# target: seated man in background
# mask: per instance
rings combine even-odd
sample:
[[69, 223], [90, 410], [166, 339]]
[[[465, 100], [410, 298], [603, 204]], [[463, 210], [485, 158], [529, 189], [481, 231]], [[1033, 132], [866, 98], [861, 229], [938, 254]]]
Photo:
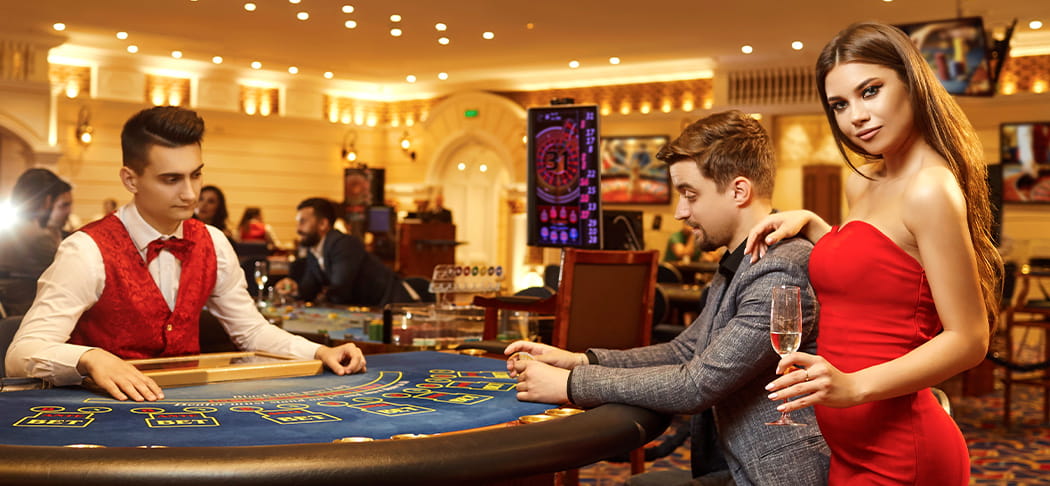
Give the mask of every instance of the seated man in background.
[[9, 315], [22, 315], [28, 310], [33, 301], [36, 292], [37, 280], [53, 260], [62, 234], [51, 232], [48, 227], [52, 214], [65, 195], [70, 195], [71, 186], [49, 170], [41, 168], [32, 168], [20, 175], [13, 188], [10, 198], [13, 220], [8, 222], [9, 227], [0, 233], [0, 301]]
[[740, 111], [713, 114], [690, 125], [679, 137], [662, 148], [656, 157], [669, 165], [672, 181], [679, 195], [674, 217], [687, 223], [701, 250], [730, 249], [721, 261], [702, 312], [695, 322], [670, 342], [628, 350], [591, 349], [585, 353], [572, 353], [544, 344], [521, 341], [510, 344], [505, 353], [530, 352], [536, 360], [511, 360], [507, 366], [518, 378], [518, 399], [559, 404], [567, 401], [587, 408], [605, 403], [625, 403], [665, 413], [692, 414], [692, 474], [674, 471], [633, 477], [629, 484], [672, 485], [676, 484], [809, 485], [826, 484], [830, 454], [811, 411], [798, 420], [810, 425], [802, 427], [764, 425], [778, 414], [764, 387], [774, 376], [779, 357], [772, 348], [770, 338], [771, 288], [782, 284], [801, 287], [803, 316], [802, 349], [816, 349], [817, 301], [808, 281], [807, 267], [812, 244], [801, 238], [784, 240], [754, 265], [743, 254], [749, 230], [771, 212], [775, 165], [771, 140], [758, 122]]
[[284, 294], [297, 294], [299, 298], [306, 301], [370, 307], [377, 307], [390, 303], [419, 301], [418, 295], [389, 268], [373, 255], [367, 252], [363, 241], [355, 236], [342, 233], [332, 227], [335, 216], [335, 211], [331, 202], [322, 198], [308, 198], [297, 206], [297, 231], [300, 238], [300, 246], [307, 250], [305, 258], [297, 261], [293, 268], [291, 277], [283, 279], [274, 286], [278, 292]]
[[167, 106], [143, 110], [127, 121], [122, 132], [123, 166], [119, 172], [124, 187], [134, 195], [132, 202], [64, 239], [53, 262], [41, 277], [38, 295], [15, 336], [6, 356], [6, 370], [10, 375], [39, 377], [59, 386], [79, 384], [86, 375], [116, 399], [157, 400], [165, 397], [157, 383], [123, 360], [198, 354], [199, 349], [199, 317], [204, 305], [218, 318], [238, 348], [320, 360], [338, 375], [364, 370], [365, 358], [353, 343], [334, 348], [319, 345], [269, 324], [259, 313], [250, 296], [234, 250], [221, 231], [192, 218], [202, 181], [201, 141], [205, 124], [194, 111]]

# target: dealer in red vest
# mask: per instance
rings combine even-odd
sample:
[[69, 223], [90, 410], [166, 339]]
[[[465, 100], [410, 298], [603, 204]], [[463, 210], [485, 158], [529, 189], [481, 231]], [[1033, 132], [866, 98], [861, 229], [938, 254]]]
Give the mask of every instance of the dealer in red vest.
[[203, 167], [201, 145], [205, 122], [193, 111], [176, 107], [155, 107], [141, 111], [127, 121], [121, 134], [123, 164], [119, 174], [124, 187], [133, 194], [133, 202], [64, 239], [53, 262], [38, 281], [38, 294], [14, 338], [5, 360], [7, 375], [39, 377], [57, 386], [79, 384], [87, 376], [116, 399], [143, 401], [164, 399], [163, 390], [151, 379], [123, 360], [197, 354], [199, 350], [199, 315], [206, 304], [240, 349], [317, 359], [339, 375], [365, 370], [365, 357], [353, 343], [333, 348], [319, 345], [271, 325], [262, 317], [247, 291], [246, 280], [233, 248], [221, 231], [191, 218], [202, 183]]

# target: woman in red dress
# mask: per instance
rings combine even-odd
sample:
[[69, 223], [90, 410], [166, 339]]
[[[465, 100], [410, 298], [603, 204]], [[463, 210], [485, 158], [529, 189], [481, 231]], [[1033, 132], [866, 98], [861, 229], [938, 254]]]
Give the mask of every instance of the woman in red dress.
[[991, 218], [982, 148], [970, 123], [905, 34], [891, 26], [874, 23], [853, 24], [830, 41], [817, 60], [818, 92], [840, 149], [863, 157], [867, 162], [854, 167], [845, 187], [851, 213], [843, 225], [832, 227], [808, 210], [773, 214], [751, 231], [747, 250], [755, 260], [778, 240], [798, 233], [815, 242], [810, 263], [810, 278], [821, 306], [817, 356], [796, 352], [780, 360], [778, 372], [799, 367], [769, 384], [770, 400], [798, 397], [779, 407], [787, 411], [815, 405], [819, 425], [833, 453], [828, 483], [858, 485], [968, 485], [969, 455], [959, 428], [933, 397], [928, 388], [980, 363], [986, 354], [990, 333], [997, 320], [1002, 264], [989, 233]]

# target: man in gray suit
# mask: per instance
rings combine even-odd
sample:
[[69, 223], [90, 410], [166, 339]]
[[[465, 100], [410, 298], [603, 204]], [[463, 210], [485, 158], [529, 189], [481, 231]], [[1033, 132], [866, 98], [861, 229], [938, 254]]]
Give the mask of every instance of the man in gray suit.
[[[508, 360], [508, 369], [518, 377], [518, 399], [552, 403], [569, 402], [586, 407], [613, 402], [640, 406], [664, 413], [692, 414], [692, 475], [677, 478], [681, 483], [756, 485], [814, 485], [826, 483], [829, 453], [810, 408], [794, 412], [793, 419], [810, 425], [802, 427], [764, 425], [778, 416], [763, 387], [773, 378], [779, 357], [772, 348], [769, 331], [771, 287], [791, 284], [802, 288], [803, 325], [802, 350], [815, 351], [817, 302], [809, 283], [807, 269], [811, 244], [803, 239], [786, 240], [771, 248], [765, 257], [753, 265], [743, 256], [744, 245], [749, 229], [770, 212], [776, 166], [770, 139], [758, 122], [742, 112], [732, 111], [712, 115], [689, 126], [678, 138], [661, 149], [656, 158], [669, 163], [672, 181], [679, 194], [674, 216], [692, 227], [698, 244], [705, 252], [727, 246], [701, 315], [672, 342], [628, 350], [589, 349], [586, 353], [571, 353], [548, 345], [521, 341], [511, 344], [505, 353], [529, 352], [535, 360]], [[674, 484], [674, 479], [663, 476], [650, 484]], [[791, 371], [804, 378], [804, 370]]]

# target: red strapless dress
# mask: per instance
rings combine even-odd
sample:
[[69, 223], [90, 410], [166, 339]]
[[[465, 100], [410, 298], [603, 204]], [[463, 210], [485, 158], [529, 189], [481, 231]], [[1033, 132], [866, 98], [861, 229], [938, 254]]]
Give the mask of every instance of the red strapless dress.
[[[875, 227], [862, 221], [852, 221], [841, 227], [835, 227], [814, 246], [810, 261], [810, 278], [820, 304], [818, 353], [843, 372], [854, 372], [902, 356], [942, 331], [925, 272], [919, 263]], [[832, 452], [829, 480], [830, 485], [967, 485], [969, 480], [969, 456], [965, 441], [958, 427], [946, 413], [929, 390], [846, 408], [815, 407], [816, 416], [822, 432]]]

